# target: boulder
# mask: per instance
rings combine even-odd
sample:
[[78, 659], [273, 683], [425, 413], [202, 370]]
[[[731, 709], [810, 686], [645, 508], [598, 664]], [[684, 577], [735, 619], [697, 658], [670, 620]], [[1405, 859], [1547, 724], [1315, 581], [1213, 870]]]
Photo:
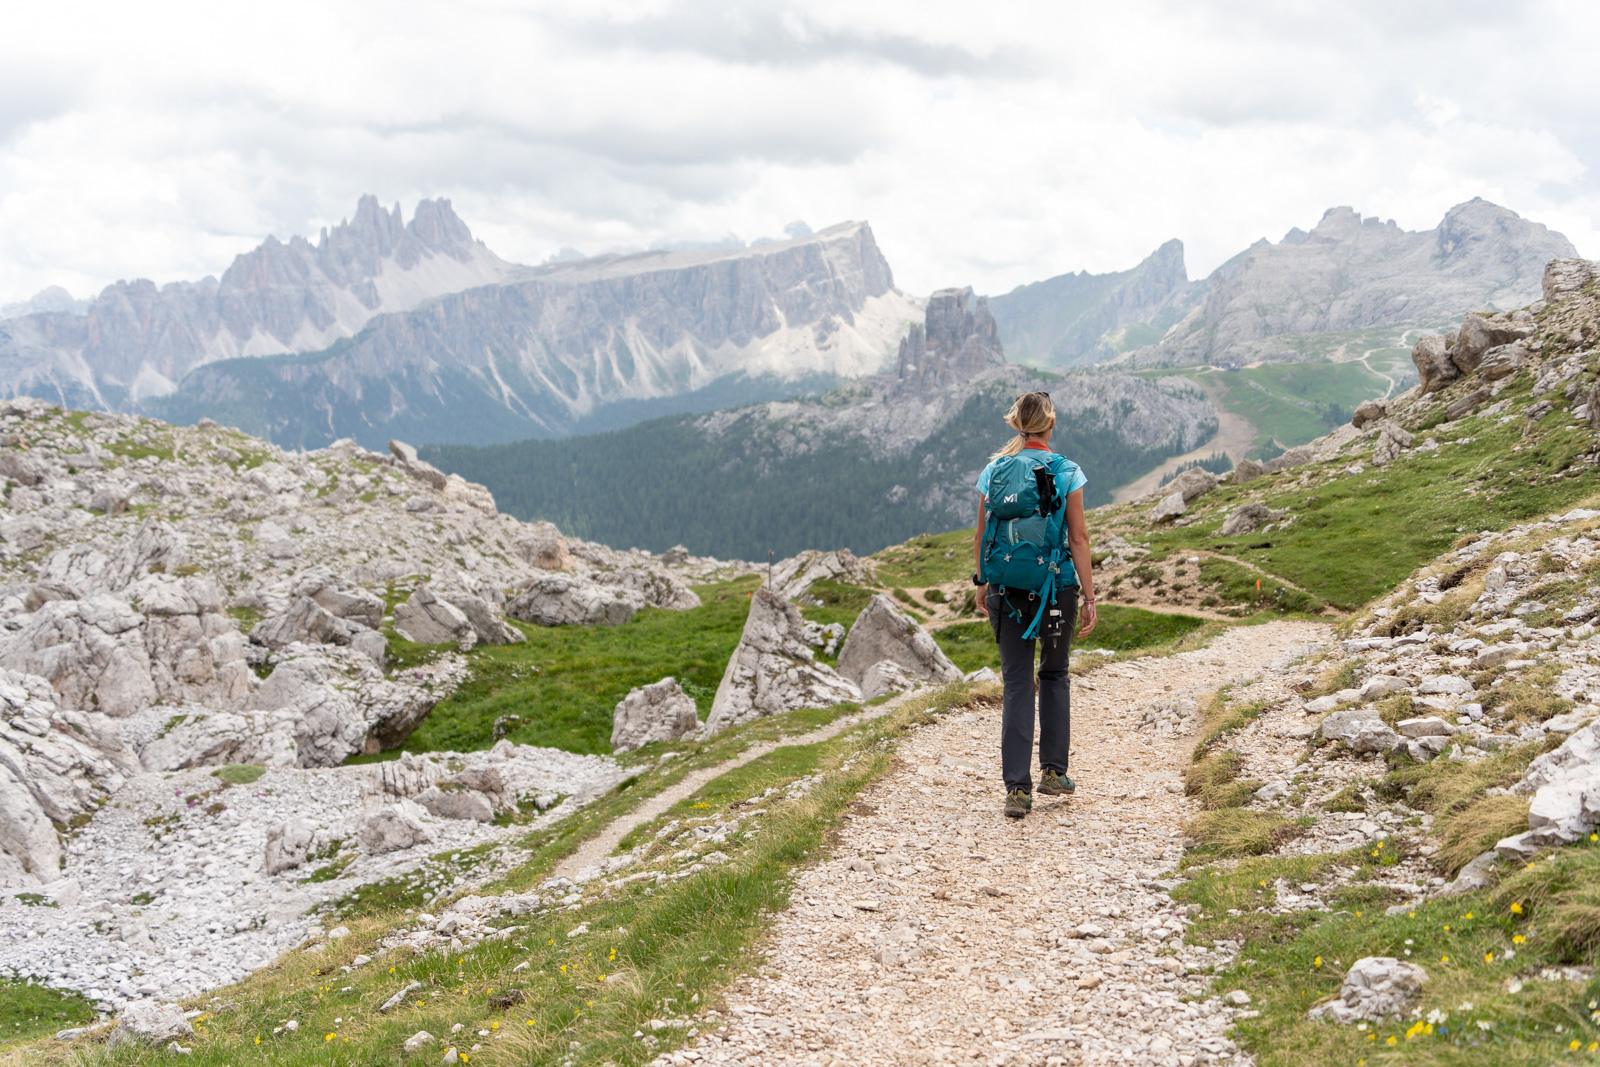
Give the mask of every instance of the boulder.
[[1434, 896], [1439, 897], [1458, 895], [1485, 888], [1493, 882], [1493, 868], [1499, 857], [1493, 849], [1478, 855], [1461, 869], [1454, 880], [1434, 891]]
[[894, 661], [912, 678], [942, 682], [959, 681], [963, 674], [943, 652], [931, 636], [887, 596], [875, 594], [852, 625], [839, 655], [837, 672], [859, 686], [864, 686], [868, 669], [882, 660]]
[[297, 575], [291, 588], [292, 596], [308, 597], [334, 616], [376, 630], [382, 626], [385, 609], [384, 601], [369, 591], [342, 583], [328, 567], [318, 566]]
[[395, 607], [394, 620], [395, 632], [405, 640], [424, 645], [455, 644], [464, 650], [473, 647], [477, 641], [477, 635], [468, 617], [450, 602], [437, 596], [426, 582], [416, 588], [408, 599]]
[[1236, 464], [1232, 472], [1232, 484], [1237, 485], [1247, 482], [1266, 473], [1264, 466], [1260, 463], [1251, 459], [1241, 459]]
[[268, 827], [266, 838], [264, 868], [267, 874], [273, 875], [301, 866], [306, 860], [312, 848], [316, 832], [315, 824], [301, 818], [292, 818]]
[[1496, 347], [1508, 345], [1532, 336], [1535, 327], [1532, 322], [1515, 322], [1497, 315], [1491, 316], [1470, 312], [1464, 316], [1457, 340], [1450, 353], [1451, 361], [1462, 375], [1479, 371], [1488, 353]]
[[1421, 338], [1413, 347], [1412, 358], [1420, 377], [1422, 393], [1431, 393], [1443, 388], [1452, 380], [1460, 376], [1462, 371], [1447, 353], [1445, 338], [1438, 335], [1429, 335]]
[[775, 565], [770, 583], [777, 593], [786, 599], [795, 600], [804, 594], [818, 580], [831, 580], [858, 585], [871, 584], [874, 580], [871, 564], [858, 558], [848, 548], [835, 551], [808, 550]]
[[293, 643], [349, 645], [356, 628], [349, 622], [334, 615], [309, 597], [302, 597], [295, 601], [287, 614], [264, 619], [251, 628], [249, 637], [252, 642], [273, 649], [281, 649]]
[[1442, 719], [1430, 716], [1431, 717], [1415, 717], [1402, 720], [1395, 727], [1402, 736], [1413, 739], [1436, 736], [1441, 737], [1450, 737], [1458, 732], [1456, 727]]
[[414, 798], [418, 805], [439, 818], [475, 821], [485, 823], [491, 822], [495, 814], [495, 806], [492, 800], [480, 791], [462, 787], [457, 783], [442, 783], [426, 789]]
[[1446, 408], [1446, 417], [1450, 420], [1456, 420], [1470, 414], [1491, 397], [1491, 390], [1486, 386], [1481, 386], [1458, 399]]
[[1418, 762], [1427, 762], [1442, 754], [1452, 746], [1448, 736], [1440, 735], [1425, 735], [1412, 739], [1402, 739], [1394, 747], [1402, 749], [1412, 759]]
[[888, 694], [906, 691], [914, 687], [918, 683], [918, 679], [910, 675], [896, 661], [885, 659], [873, 664], [865, 673], [861, 684], [863, 700], [868, 700]]
[[1531, 761], [1522, 779], [1511, 788], [1514, 793], [1531, 794], [1546, 786], [1572, 778], [1586, 777], [1600, 768], [1600, 723], [1593, 723], [1574, 732], [1556, 750], [1540, 755]]
[[1466, 678], [1450, 675], [1440, 675], [1423, 679], [1417, 687], [1417, 692], [1422, 695], [1444, 695], [1468, 698], [1476, 693], [1472, 685]]
[[1358, 429], [1364, 428], [1370, 423], [1376, 422], [1387, 417], [1387, 406], [1382, 399], [1370, 399], [1359, 404], [1353, 413], [1351, 424]]
[[442, 594], [443, 598], [466, 618], [476, 637], [476, 644], [499, 645], [522, 642], [524, 638], [522, 633], [505, 622], [484, 599], [469, 593], [452, 591]]
[[1373, 463], [1380, 466], [1385, 465], [1398, 456], [1403, 449], [1411, 447], [1415, 437], [1391, 420], [1384, 420], [1377, 424], [1379, 431], [1378, 439], [1374, 446]]
[[1160, 523], [1172, 520], [1182, 516], [1187, 510], [1181, 492], [1174, 491], [1161, 498], [1148, 514], [1149, 521], [1153, 523]]
[[1511, 343], [1494, 347], [1485, 352], [1478, 367], [1478, 373], [1487, 380], [1493, 381], [1512, 376], [1529, 361], [1529, 355], [1525, 347], [1519, 343]]
[[155, 1047], [194, 1035], [194, 1030], [181, 1006], [176, 1004], [158, 1004], [152, 1001], [135, 1000], [128, 1003], [118, 1015], [116, 1026], [107, 1043], [112, 1048], [131, 1043]]
[[1326, 739], [1344, 741], [1353, 752], [1361, 753], [1390, 751], [1400, 740], [1399, 735], [1385, 724], [1375, 710], [1370, 708], [1355, 708], [1331, 713], [1323, 722], [1321, 728], [1322, 736]]
[[1405, 680], [1389, 675], [1376, 675], [1365, 682], [1358, 691], [1360, 700], [1371, 701], [1396, 693], [1409, 691], [1410, 687]]
[[91, 494], [88, 504], [89, 510], [102, 513], [108, 516], [120, 515], [126, 512], [132, 495], [132, 489], [116, 483], [106, 483]]
[[401, 800], [369, 814], [362, 820], [358, 833], [361, 844], [369, 854], [375, 855], [430, 843], [435, 840], [434, 832], [424, 821], [425, 809], [412, 800]]
[[689, 610], [701, 606], [700, 598], [679, 577], [657, 566], [634, 563], [606, 571], [601, 571], [591, 575], [594, 581], [603, 586], [617, 587], [642, 605], [648, 605], [669, 610]]
[[614, 709], [611, 741], [615, 752], [631, 751], [651, 742], [677, 740], [697, 729], [699, 722], [696, 704], [670, 675], [653, 684], [631, 689]]
[[1185, 504], [1215, 489], [1219, 483], [1217, 476], [1202, 468], [1193, 467], [1177, 475], [1166, 487], [1171, 492], [1180, 493]]
[[555, 524], [545, 521], [538, 521], [526, 525], [526, 533], [516, 542], [515, 549], [520, 556], [533, 566], [546, 570], [573, 571], [577, 563], [568, 550], [566, 543]]
[[846, 628], [838, 623], [823, 624], [807, 621], [805, 634], [807, 643], [812, 647], [821, 649], [825, 656], [831, 656], [837, 649], [839, 642], [843, 640], [846, 634]]
[[800, 707], [819, 707], [862, 698], [859, 687], [824, 664], [817, 663], [806, 638], [805, 620], [791, 603], [764, 587], [755, 592], [741, 639], [729, 660], [702, 733], [709, 737], [724, 727]]
[[575, 576], [553, 576], [532, 579], [525, 589], [507, 604], [506, 613], [515, 619], [547, 625], [621, 625], [629, 621], [642, 605], [639, 595], [617, 586], [602, 586], [591, 579]]
[[1240, 536], [1251, 533], [1268, 523], [1279, 521], [1287, 515], [1287, 511], [1271, 509], [1258, 502], [1252, 502], [1241, 505], [1232, 512], [1224, 522], [1218, 532], [1218, 536], [1225, 537]]
[[443, 490], [447, 487], [448, 478], [444, 473], [419, 458], [416, 449], [406, 443], [391, 439], [389, 448], [397, 463], [408, 475], [432, 489]]
[[1347, 973], [1337, 999], [1312, 1009], [1308, 1014], [1310, 1018], [1346, 1023], [1359, 1020], [1380, 1021], [1404, 1016], [1419, 997], [1428, 978], [1426, 971], [1419, 965], [1393, 957], [1366, 957], [1356, 961]]

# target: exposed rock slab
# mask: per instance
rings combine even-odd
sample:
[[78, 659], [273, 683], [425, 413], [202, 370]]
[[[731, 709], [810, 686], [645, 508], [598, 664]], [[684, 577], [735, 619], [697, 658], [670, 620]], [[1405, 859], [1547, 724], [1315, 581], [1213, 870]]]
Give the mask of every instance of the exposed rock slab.
[[763, 586], [754, 594], [741, 640], [731, 656], [703, 729], [707, 737], [726, 727], [763, 716], [805, 707], [819, 707], [862, 698], [858, 685], [817, 661], [807, 639], [805, 621], [793, 605]]
[[864, 685], [869, 668], [882, 661], [894, 662], [911, 678], [942, 682], [959, 680], [963, 675], [927, 632], [885, 595], [875, 593], [867, 607], [860, 613], [848, 632], [838, 660], [838, 672], [859, 686]]

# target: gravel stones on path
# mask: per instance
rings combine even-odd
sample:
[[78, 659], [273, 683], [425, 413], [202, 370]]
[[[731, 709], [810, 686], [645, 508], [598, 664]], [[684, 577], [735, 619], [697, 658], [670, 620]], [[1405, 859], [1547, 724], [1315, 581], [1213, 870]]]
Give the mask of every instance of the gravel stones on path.
[[729, 990], [727, 1016], [708, 1018], [696, 1046], [660, 1057], [659, 1063], [762, 1064], [1118, 1064], [1187, 1065], [1216, 1062], [1236, 1052], [1225, 1032], [1237, 1009], [1206, 995], [1206, 980], [1190, 972], [1227, 961], [1225, 953], [1185, 944], [1186, 917], [1166, 892], [1182, 851], [1181, 825], [1194, 803], [1171, 789], [1189, 758], [1192, 739], [1138, 731], [1152, 692], [1181, 695], [1218, 687], [1287, 660], [1330, 633], [1320, 624], [1280, 622], [1231, 631], [1203, 650], [1103, 667], [1073, 684], [1076, 796], [1060, 799], [1038, 796], [1031, 816], [1015, 823], [1001, 817], [998, 701], [986, 701], [915, 732], [897, 748], [902, 767], [863, 794], [839, 833], [833, 856], [798, 877], [791, 907], [775, 921], [767, 965]]

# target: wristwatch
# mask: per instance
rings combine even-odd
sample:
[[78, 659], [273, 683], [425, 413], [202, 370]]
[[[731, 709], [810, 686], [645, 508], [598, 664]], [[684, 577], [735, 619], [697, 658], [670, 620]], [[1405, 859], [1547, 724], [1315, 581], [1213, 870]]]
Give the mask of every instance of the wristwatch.
[[986, 584], [982, 579], [977, 571], [971, 577], [972, 584], [976, 587], [980, 587]]

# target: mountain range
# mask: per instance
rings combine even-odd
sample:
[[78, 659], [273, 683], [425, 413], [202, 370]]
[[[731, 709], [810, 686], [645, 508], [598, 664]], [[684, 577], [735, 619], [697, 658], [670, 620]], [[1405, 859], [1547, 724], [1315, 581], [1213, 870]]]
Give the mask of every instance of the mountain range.
[[1169, 241], [1132, 270], [1108, 274], [1068, 273], [989, 299], [1011, 358], [1051, 369], [1120, 360], [1136, 366], [1239, 365], [1260, 361], [1319, 359], [1374, 328], [1388, 334], [1441, 327], [1466, 308], [1516, 307], [1538, 298], [1544, 266], [1551, 259], [1577, 255], [1567, 238], [1506, 208], [1476, 198], [1451, 208], [1436, 228], [1413, 232], [1346, 207], [1330, 208], [1309, 232], [1294, 227], [1277, 243], [1261, 239], [1201, 280], [1188, 280], [1180, 241]]
[[[518, 517], [545, 519], [578, 536], [660, 552], [678, 543], [719, 557], [764, 558], [768, 549], [782, 557], [822, 543], [866, 554], [924, 531], [942, 531], [972, 522], [977, 472], [1009, 434], [1002, 415], [1018, 393], [1039, 388], [1051, 392], [1059, 418], [1052, 445], [1091, 472], [1085, 505], [1111, 502], [1111, 490], [1167, 458], [1197, 447], [1217, 431], [1217, 416], [1203, 390], [1182, 377], [1145, 378], [1118, 371], [1053, 375], [1008, 362], [988, 302], [967, 288], [936, 291], [901, 343], [892, 370], [856, 379], [820, 396], [651, 420], [610, 433], [491, 446], [435, 445], [421, 450], [430, 463], [489, 487], [502, 509]], [[616, 472], [610, 484], [596, 484], [596, 471]]]

